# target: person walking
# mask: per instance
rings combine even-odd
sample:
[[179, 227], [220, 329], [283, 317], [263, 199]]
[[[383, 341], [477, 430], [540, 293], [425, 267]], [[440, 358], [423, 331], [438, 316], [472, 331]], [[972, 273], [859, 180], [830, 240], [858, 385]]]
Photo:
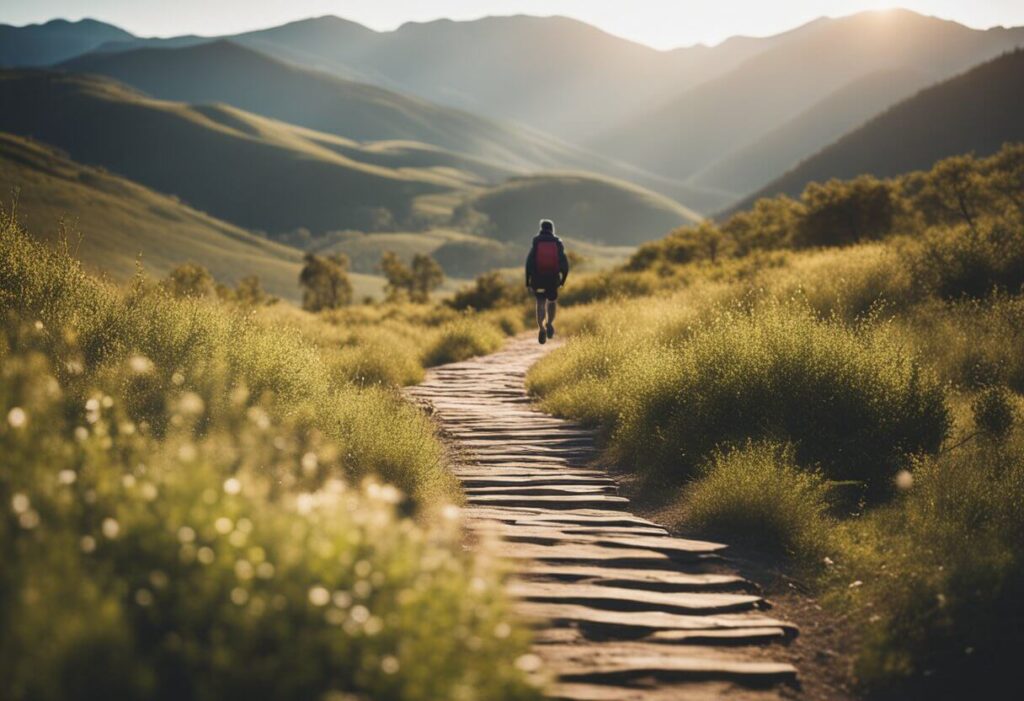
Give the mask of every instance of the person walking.
[[541, 345], [554, 336], [555, 330], [553, 324], [555, 318], [558, 293], [559, 288], [565, 284], [569, 271], [569, 264], [562, 241], [555, 234], [554, 222], [544, 218], [540, 222], [540, 231], [534, 238], [525, 264], [526, 285], [536, 296], [536, 312], [538, 327], [538, 340]]

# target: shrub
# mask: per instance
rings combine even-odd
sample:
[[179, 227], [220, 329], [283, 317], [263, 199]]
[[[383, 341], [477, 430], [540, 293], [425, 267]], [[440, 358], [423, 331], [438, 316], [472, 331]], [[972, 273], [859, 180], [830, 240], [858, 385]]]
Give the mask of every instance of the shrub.
[[804, 211], [794, 232], [793, 243], [798, 246], [839, 246], [857, 243], [865, 239], [880, 238], [889, 234], [892, 228], [896, 208], [891, 184], [869, 176], [862, 176], [848, 181], [831, 180], [824, 184], [810, 183], [801, 196]]
[[498, 271], [492, 271], [477, 277], [472, 285], [459, 289], [447, 304], [454, 309], [464, 311], [469, 309], [478, 310], [486, 310], [523, 304], [526, 300], [525, 288], [521, 284], [517, 284], [506, 275]]
[[443, 326], [436, 337], [424, 352], [424, 363], [429, 366], [461, 361], [477, 355], [489, 353], [498, 349], [503, 341], [503, 335], [494, 325], [483, 319], [479, 319], [468, 316], [464, 316]]
[[961, 226], [932, 229], [915, 244], [907, 247], [904, 253], [905, 262], [921, 285], [933, 294], [949, 299], [965, 296], [983, 299], [997, 289], [1017, 293], [1024, 284], [1024, 240], [1019, 223], [1009, 219], [988, 219], [978, 223], [976, 227]]
[[941, 389], [904, 350], [883, 332], [856, 332], [837, 322], [818, 321], [807, 311], [769, 304], [749, 314], [725, 314], [696, 331], [676, 352], [676, 362], [652, 384], [641, 381], [636, 389], [624, 388], [623, 408], [616, 436], [618, 446], [664, 473], [684, 478], [717, 447], [762, 437], [795, 442], [800, 462], [819, 465], [833, 479], [854, 479], [883, 484], [909, 453], [936, 449], [947, 431], [948, 415]]
[[983, 389], [972, 403], [972, 409], [975, 426], [980, 434], [991, 439], [1004, 439], [1013, 426], [1015, 419], [1015, 408], [1009, 393], [1004, 387], [996, 386]]
[[739, 542], [787, 555], [805, 564], [819, 562], [828, 552], [833, 524], [828, 516], [828, 488], [820, 473], [797, 466], [793, 445], [768, 442], [750, 442], [725, 452], [715, 452], [696, 480], [685, 488], [682, 501], [683, 521], [687, 526], [700, 532], [729, 538], [731, 542]]
[[856, 670], [861, 683], [878, 697], [958, 699], [979, 693], [1010, 697], [1022, 689], [1017, 667], [1024, 636], [1024, 553], [1019, 546], [1024, 540], [1024, 442], [1019, 435], [1003, 443], [981, 442], [919, 461], [914, 469], [914, 482], [899, 510], [884, 510], [871, 518], [865, 528], [857, 529], [857, 540], [871, 544], [869, 559], [855, 558], [844, 579], [856, 576], [865, 582], [865, 591], [854, 596], [853, 606], [872, 605], [854, 616], [865, 631]]

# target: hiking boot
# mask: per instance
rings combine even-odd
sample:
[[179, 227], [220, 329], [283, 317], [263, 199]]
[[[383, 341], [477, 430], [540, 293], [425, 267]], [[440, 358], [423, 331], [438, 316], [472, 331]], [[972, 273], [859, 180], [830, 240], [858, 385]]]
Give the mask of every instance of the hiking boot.
[[538, 336], [538, 340], [540, 344], [545, 344], [548, 337], [545, 328], [540, 328]]
[[555, 330], [552, 323], [548, 323], [545, 328], [546, 335], [548, 339], [553, 338], [554, 334], [555, 334]]

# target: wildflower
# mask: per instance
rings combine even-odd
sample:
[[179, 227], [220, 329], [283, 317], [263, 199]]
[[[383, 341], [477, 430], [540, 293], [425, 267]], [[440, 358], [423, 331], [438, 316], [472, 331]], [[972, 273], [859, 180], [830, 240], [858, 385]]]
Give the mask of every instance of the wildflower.
[[129, 367], [132, 372], [137, 375], [142, 375], [149, 374], [154, 368], [154, 364], [148, 357], [141, 355], [134, 355], [128, 360]]
[[207, 546], [205, 546], [198, 549], [196, 556], [199, 562], [205, 565], [211, 564], [215, 558], [215, 554], [213, 550]]
[[389, 675], [397, 673], [400, 667], [400, 664], [397, 658], [391, 655], [387, 655], [381, 659], [381, 669], [384, 673]]
[[120, 533], [120, 525], [117, 520], [111, 517], [106, 517], [101, 524], [101, 530], [104, 536], [109, 539], [116, 539]]
[[184, 392], [181, 396], [178, 402], [178, 410], [187, 415], [197, 415], [202, 413], [205, 408], [205, 402], [196, 392]]
[[241, 483], [236, 477], [231, 477], [224, 481], [223, 488], [225, 493], [231, 495], [236, 495], [240, 493], [241, 489]]
[[27, 511], [30, 507], [30, 500], [28, 496], [23, 493], [16, 493], [12, 496], [11, 503], [11, 507], [15, 514], [21, 514]]
[[226, 517], [220, 517], [215, 521], [214, 526], [215, 530], [222, 535], [226, 535], [232, 531], [234, 527], [234, 525], [231, 519]]
[[27, 423], [28, 417], [26, 412], [20, 407], [14, 407], [8, 412], [7, 419], [10, 426], [15, 429], [22, 429]]
[[72, 485], [77, 479], [77, 473], [70, 469], [63, 469], [58, 473], [57, 478], [59, 484], [64, 485]]
[[188, 526], [183, 526], [178, 529], [177, 536], [181, 543], [189, 543], [194, 542], [196, 535], [195, 530]]
[[304, 473], [308, 476], [312, 476], [316, 472], [318, 465], [318, 458], [316, 454], [312, 452], [306, 452], [301, 459], [301, 466]]
[[317, 585], [309, 589], [308, 597], [311, 604], [319, 607], [324, 606], [330, 601], [330, 593], [324, 586]]
[[913, 474], [909, 471], [904, 469], [898, 472], [895, 477], [895, 486], [901, 491], [906, 491], [912, 488], [914, 481]]

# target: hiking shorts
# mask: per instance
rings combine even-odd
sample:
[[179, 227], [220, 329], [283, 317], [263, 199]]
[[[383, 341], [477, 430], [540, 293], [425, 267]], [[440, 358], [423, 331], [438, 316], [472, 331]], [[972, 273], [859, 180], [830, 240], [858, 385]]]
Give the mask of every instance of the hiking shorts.
[[534, 289], [532, 290], [538, 301], [542, 299], [549, 301], [556, 301], [558, 296], [558, 286], [553, 286], [547, 289]]

